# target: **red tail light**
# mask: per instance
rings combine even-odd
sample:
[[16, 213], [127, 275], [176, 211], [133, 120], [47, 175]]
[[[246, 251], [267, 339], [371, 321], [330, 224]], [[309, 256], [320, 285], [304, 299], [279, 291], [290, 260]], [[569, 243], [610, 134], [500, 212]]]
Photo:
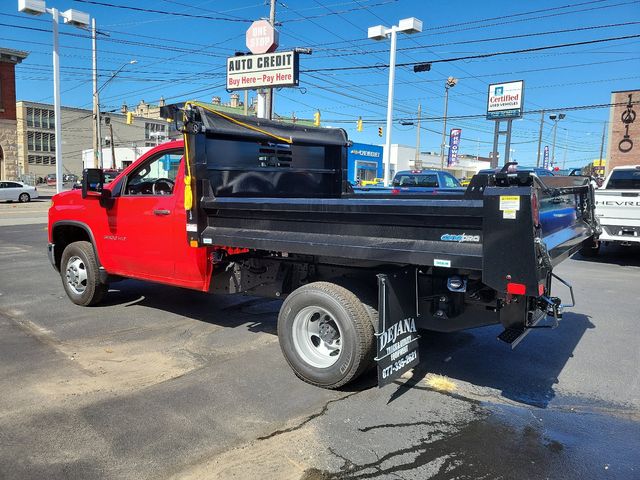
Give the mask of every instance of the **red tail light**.
[[391, 190], [391, 193], [395, 195], [396, 195], [400, 193], [400, 189], [395, 188]]
[[531, 207], [533, 222], [536, 227], [540, 225], [540, 218], [539, 203], [537, 193], [534, 191], [531, 196]]
[[509, 282], [508, 284], [507, 282], [507, 293], [515, 295], [525, 295], [526, 293], [526, 285], [518, 283]]

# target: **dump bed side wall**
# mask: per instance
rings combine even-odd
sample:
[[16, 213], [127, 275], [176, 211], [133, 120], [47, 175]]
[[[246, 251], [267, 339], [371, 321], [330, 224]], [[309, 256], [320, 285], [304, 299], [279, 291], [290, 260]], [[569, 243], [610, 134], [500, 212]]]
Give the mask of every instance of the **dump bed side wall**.
[[374, 199], [356, 198], [330, 199], [210, 198], [202, 201], [202, 206], [208, 217], [206, 229], [202, 233], [203, 241], [215, 244], [310, 255], [319, 255], [368, 260], [391, 263], [423, 265], [431, 266], [439, 261], [447, 263], [450, 267], [477, 270], [482, 270], [482, 200], [400, 199], [396, 197], [391, 199]]

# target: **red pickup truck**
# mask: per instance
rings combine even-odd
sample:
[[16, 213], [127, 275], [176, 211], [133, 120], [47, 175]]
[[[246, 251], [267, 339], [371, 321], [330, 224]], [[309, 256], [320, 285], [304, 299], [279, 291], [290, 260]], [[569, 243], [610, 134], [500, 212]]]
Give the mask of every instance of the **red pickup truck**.
[[[283, 354], [296, 374], [308, 383], [334, 389], [358, 377], [377, 362], [380, 386], [389, 382], [418, 363], [417, 329], [447, 332], [486, 325], [503, 324], [501, 339], [515, 347], [547, 315], [557, 325], [565, 305], [551, 294], [554, 267], [585, 244], [592, 243], [598, 231], [589, 179], [562, 176], [544, 182], [530, 173], [477, 175], [468, 187], [447, 195], [357, 195], [347, 182], [346, 159], [349, 143], [344, 130], [311, 128], [224, 114], [194, 102], [170, 110], [184, 139], [163, 144], [145, 154], [106, 185], [102, 170], [85, 169], [81, 189], [55, 195], [49, 213], [49, 259], [60, 275], [66, 293], [74, 303], [86, 306], [98, 304], [108, 290], [108, 283], [124, 276], [220, 294], [240, 293], [284, 299], [278, 319], [278, 335]], [[547, 228], [540, 219], [540, 207], [563, 210], [563, 221]]]

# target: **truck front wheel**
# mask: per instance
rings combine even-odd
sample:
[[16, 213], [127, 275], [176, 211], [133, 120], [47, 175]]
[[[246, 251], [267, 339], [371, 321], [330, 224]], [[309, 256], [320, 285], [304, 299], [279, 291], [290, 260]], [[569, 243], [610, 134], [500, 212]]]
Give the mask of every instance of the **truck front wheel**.
[[355, 379], [370, 368], [375, 352], [375, 342], [374, 331], [369, 312], [355, 294], [345, 288], [335, 284], [326, 282], [316, 282], [298, 288], [287, 297], [280, 310], [278, 321], [278, 333], [281, 349], [287, 361], [297, 376], [308, 383], [325, 388], [338, 388]]
[[70, 244], [65, 248], [62, 255], [60, 272], [64, 288], [68, 296], [74, 304], [85, 306], [90, 306], [98, 304], [102, 299], [108, 289], [107, 285], [100, 282], [98, 265], [95, 253], [90, 242], [83, 241], [78, 241]]

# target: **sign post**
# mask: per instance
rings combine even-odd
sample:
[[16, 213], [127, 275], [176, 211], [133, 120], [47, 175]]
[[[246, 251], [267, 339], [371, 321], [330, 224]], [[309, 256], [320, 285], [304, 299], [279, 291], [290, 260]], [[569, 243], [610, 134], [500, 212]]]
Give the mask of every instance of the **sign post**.
[[[506, 135], [504, 162], [505, 164], [509, 161], [511, 140], [512, 122], [514, 118], [522, 118], [524, 106], [524, 81], [514, 81], [504, 83], [490, 84], [488, 94], [486, 119], [495, 121], [494, 138], [491, 160], [491, 167], [496, 169], [498, 162], [498, 147], [500, 135]], [[507, 121], [507, 130], [501, 130], [500, 126], [502, 121]]]

